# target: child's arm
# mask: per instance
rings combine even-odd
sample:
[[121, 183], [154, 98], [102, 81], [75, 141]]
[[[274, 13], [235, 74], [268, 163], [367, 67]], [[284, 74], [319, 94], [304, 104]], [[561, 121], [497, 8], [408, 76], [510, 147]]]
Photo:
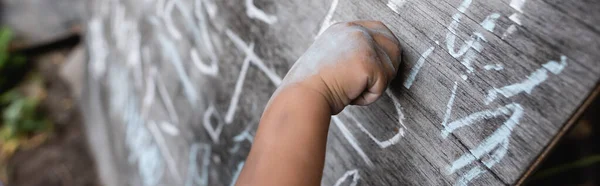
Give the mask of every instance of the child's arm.
[[360, 21], [336, 24], [326, 30], [295, 64], [285, 77], [282, 84], [271, 98], [262, 116], [255, 139], [245, 165], [238, 180], [237, 185], [251, 185], [255, 186], [278, 185], [292, 186], [299, 185], [320, 185], [325, 156], [327, 136], [331, 115], [341, 112], [348, 104], [366, 105], [376, 101], [384, 91], [391, 80], [395, 77], [400, 60], [401, 49], [397, 40], [391, 31], [380, 22], [372, 21]]

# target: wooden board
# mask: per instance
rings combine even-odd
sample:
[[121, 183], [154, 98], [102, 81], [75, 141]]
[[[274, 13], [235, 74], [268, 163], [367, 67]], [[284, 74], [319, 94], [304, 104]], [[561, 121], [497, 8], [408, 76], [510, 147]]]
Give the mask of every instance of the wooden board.
[[90, 131], [101, 137], [95, 150], [103, 178], [113, 185], [229, 185], [234, 182], [249, 150], [261, 114], [267, 101], [291, 65], [309, 46], [323, 29], [336, 22], [364, 19], [382, 20], [399, 37], [404, 49], [402, 71], [383, 98], [368, 107], [349, 107], [332, 119], [322, 185], [492, 185], [515, 184], [563, 127], [596, 86], [600, 76], [600, 42], [595, 9], [600, 3], [587, 1], [565, 3], [551, 0], [422, 0], [360, 1], [356, 0], [298, 1], [247, 0], [242, 1], [186, 0], [126, 0], [122, 1], [90, 1], [87, 29], [87, 44], [89, 53], [87, 82], [83, 101]]

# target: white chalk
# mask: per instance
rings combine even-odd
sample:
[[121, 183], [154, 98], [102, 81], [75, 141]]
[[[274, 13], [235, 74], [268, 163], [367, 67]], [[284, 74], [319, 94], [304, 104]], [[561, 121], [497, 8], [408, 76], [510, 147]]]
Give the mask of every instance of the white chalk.
[[554, 61], [550, 61], [542, 66], [544, 67], [537, 70], [530, 75], [522, 82], [510, 85], [500, 88], [494, 88], [489, 90], [485, 100], [485, 104], [488, 104], [495, 100], [499, 94], [507, 98], [514, 96], [523, 92], [531, 94], [532, 90], [548, 78], [548, 71], [552, 72], [553, 74], [558, 75], [564, 68], [567, 64], [567, 60], [566, 56], [561, 56], [561, 63]]
[[507, 37], [515, 32], [517, 28], [516, 27], [513, 23], [512, 25], [510, 25], [508, 29], [504, 32], [501, 38], [503, 40], [507, 38]]
[[149, 121], [148, 124], [148, 128], [153, 137], [157, 144], [161, 152], [161, 153], [166, 160], [167, 162], [167, 167], [168, 167], [171, 174], [176, 180], [180, 180], [182, 179], [177, 167], [176, 162], [173, 157], [170, 150], [169, 150], [166, 142], [164, 138], [158, 129], [157, 125], [154, 121]]
[[247, 44], [237, 35], [230, 30], [228, 28], [226, 31], [226, 35], [233, 41], [236, 47], [244, 52], [245, 52], [246, 55], [250, 57], [252, 64], [256, 65], [272, 82], [272, 83], [277, 86], [282, 83], [282, 78], [280, 77], [274, 72], [268, 68], [266, 66], [262, 60], [254, 53], [253, 48], [249, 47], [252, 45]]
[[334, 186], [338, 186], [342, 185], [345, 181], [349, 179], [348, 177], [352, 176], [352, 180], [351, 181], [350, 186], [356, 186], [360, 177], [360, 176], [357, 169], [353, 169], [348, 171], [338, 179], [334, 185]]
[[521, 13], [523, 13], [523, 10], [522, 9], [526, 1], [527, 0], [511, 0], [510, 5], [511, 7]]
[[345, 112], [345, 115], [352, 119], [356, 124], [362, 132], [366, 133], [369, 137], [372, 140], [382, 149], [386, 148], [392, 145], [396, 144], [400, 141], [404, 134], [404, 132], [403, 128], [400, 128], [398, 132], [392, 138], [382, 141], [379, 140], [372, 135], [362, 124], [353, 114], [349, 112]]
[[235, 186], [235, 184], [237, 180], [238, 179], [242, 169], [244, 165], [244, 162], [240, 162], [242, 163], [239, 163], [235, 172], [232, 178], [232, 180], [230, 184], [230, 186]]
[[333, 0], [331, 5], [325, 17], [317, 34], [316, 38], [322, 34], [327, 28], [336, 23], [336, 21], [332, 20], [333, 16], [334, 13], [337, 7], [339, 0]]
[[455, 98], [458, 85], [456, 81], [455, 80], [454, 84], [450, 98], [446, 106], [446, 110], [442, 124], [442, 126], [446, 126], [449, 119], [450, 119], [452, 111], [453, 103], [454, 105], [454, 100]]
[[519, 14], [513, 13], [515, 14], [513, 14], [510, 16], [509, 17], [510, 20], [519, 25], [522, 25], [521, 20], [521, 15]]
[[404, 87], [408, 89], [410, 89], [410, 88], [415, 80], [416, 76], [422, 67], [425, 62], [427, 57], [432, 53], [435, 48], [436, 47], [430, 47], [429, 49], [424, 52], [418, 60], [414, 67], [411, 70], [407, 79], [404, 83]]
[[406, 0], [388, 0], [387, 4], [386, 5], [393, 11], [397, 14], [401, 14], [399, 12], [399, 10], [406, 2]]
[[356, 139], [347, 128], [343, 122], [337, 117], [339, 116], [333, 116], [332, 119], [333, 123], [339, 128], [343, 135], [350, 144], [355, 150], [358, 154], [368, 166], [373, 166], [373, 163], [361, 148], [359, 147]]
[[487, 65], [486, 66], [485, 64], [484, 69], [489, 71], [490, 70], [494, 70], [499, 71], [504, 69], [503, 65], [501, 64], [489, 64]]
[[164, 121], [161, 121], [159, 127], [160, 125], [161, 130], [165, 133], [169, 134], [171, 136], [178, 136], [180, 132], [178, 128], [172, 124], [168, 122]]
[[257, 19], [264, 22], [268, 24], [274, 24], [278, 20], [276, 16], [267, 14], [262, 10], [258, 8], [254, 5], [254, 0], [245, 0], [246, 10], [247, 16], [254, 19]]
[[238, 76], [232, 97], [227, 111], [225, 117], [225, 123], [228, 124], [232, 123], [234, 118], [234, 115], [236, 111], [241, 94], [244, 82], [246, 78], [246, 75], [250, 65], [250, 58], [246, 57], [244, 60], [242, 67]]
[[500, 14], [498, 13], [493, 13], [486, 17], [486, 18], [480, 25], [485, 29], [488, 31], [493, 33], [495, 28], [496, 24], [495, 24], [497, 20], [500, 16]]
[[217, 127], [215, 128], [213, 123], [211, 123], [211, 116], [215, 114], [215, 117], [220, 118], [220, 117], [215, 108], [211, 103], [205, 112], [203, 118], [203, 125], [209, 136], [213, 141], [214, 143], [218, 143], [220, 135], [223, 129], [223, 124], [219, 121], [217, 121]]

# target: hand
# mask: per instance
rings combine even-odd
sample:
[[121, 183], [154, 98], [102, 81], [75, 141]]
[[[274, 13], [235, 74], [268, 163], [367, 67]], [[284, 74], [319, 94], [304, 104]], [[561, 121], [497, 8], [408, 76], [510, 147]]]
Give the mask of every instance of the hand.
[[394, 35], [383, 23], [376, 21], [357, 21], [334, 24], [321, 34], [303, 55], [299, 58], [285, 77], [281, 87], [284, 88], [289, 85], [299, 85], [315, 91], [324, 96], [330, 105], [332, 114], [338, 114], [347, 104], [367, 105], [376, 101], [383, 93], [391, 81], [395, 78], [401, 58], [401, 49], [398, 41]]

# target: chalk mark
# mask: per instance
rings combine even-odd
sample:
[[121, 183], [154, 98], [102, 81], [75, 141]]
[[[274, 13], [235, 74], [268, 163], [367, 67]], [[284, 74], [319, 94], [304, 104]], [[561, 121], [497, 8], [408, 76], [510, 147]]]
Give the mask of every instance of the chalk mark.
[[274, 24], [278, 20], [276, 16], [267, 14], [262, 10], [256, 7], [254, 3], [254, 0], [245, 0], [246, 10], [247, 15], [248, 17], [262, 21], [268, 24]]
[[360, 176], [357, 169], [353, 169], [348, 171], [338, 179], [334, 185], [335, 186], [339, 186], [345, 182], [351, 176], [352, 176], [352, 180], [351, 181], [350, 186], [356, 186], [360, 178]]
[[350, 144], [358, 154], [368, 166], [373, 166], [373, 163], [358, 144], [356, 139], [351, 133], [345, 125], [339, 118], [338, 116], [333, 116], [332, 119], [333, 123], [339, 128], [343, 135]]
[[416, 76], [422, 67], [426, 60], [428, 56], [432, 53], [435, 48], [436, 47], [431, 47], [423, 53], [421, 55], [414, 67], [411, 70], [407, 79], [404, 83], [404, 87], [408, 89], [411, 87], [416, 78]]
[[316, 38], [322, 34], [326, 29], [337, 22], [338, 21], [332, 20], [332, 19], [336, 9], [339, 2], [339, 0], [333, 0], [329, 10], [328, 11], [326, 15], [316, 36], [314, 37]]
[[537, 70], [527, 77], [527, 79], [522, 82], [510, 85], [505, 86], [501, 88], [494, 88], [488, 91], [488, 93], [485, 99], [485, 105], [489, 104], [495, 100], [498, 96], [499, 93], [506, 98], [514, 96], [524, 92], [531, 95], [532, 90], [543, 82], [547, 80], [548, 76], [548, 71], [556, 75], [560, 74], [567, 65], [567, 56], [561, 56], [561, 60], [560, 64], [556, 61], [550, 61]]
[[[220, 117], [221, 118], [219, 114], [216, 110], [213, 104], [210, 104], [203, 116], [203, 125], [210, 137], [214, 143], [218, 143], [219, 141], [219, 137], [223, 129], [223, 125], [220, 121]], [[217, 119], [217, 126], [216, 128], [212, 127], [214, 126], [211, 121], [211, 116], [214, 115]]]
[[[208, 178], [209, 180], [208, 174], [210, 163], [210, 156], [212, 152], [211, 146], [207, 144], [203, 144], [193, 143], [190, 149], [188, 168], [188, 174], [185, 186], [193, 186], [195, 182], [201, 186], [205, 186], [208, 185]], [[198, 177], [197, 161], [197, 157], [201, 147], [204, 151], [202, 161], [202, 173]]]

